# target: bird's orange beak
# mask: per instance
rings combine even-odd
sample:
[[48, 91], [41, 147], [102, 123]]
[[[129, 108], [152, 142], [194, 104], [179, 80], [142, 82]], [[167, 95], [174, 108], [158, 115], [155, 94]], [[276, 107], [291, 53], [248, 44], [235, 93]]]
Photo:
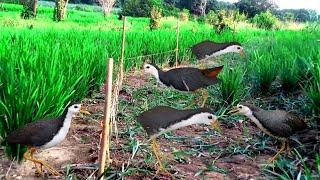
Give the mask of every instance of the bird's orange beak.
[[219, 121], [217, 119], [211, 122], [211, 127], [216, 131], [221, 132], [221, 129]]
[[90, 115], [91, 113], [87, 111], [85, 107], [83, 106], [81, 106], [80, 113], [87, 114], [85, 115]]
[[245, 53], [243, 49], [241, 49], [240, 52], [239, 52], [241, 57], [245, 57], [246, 56]]

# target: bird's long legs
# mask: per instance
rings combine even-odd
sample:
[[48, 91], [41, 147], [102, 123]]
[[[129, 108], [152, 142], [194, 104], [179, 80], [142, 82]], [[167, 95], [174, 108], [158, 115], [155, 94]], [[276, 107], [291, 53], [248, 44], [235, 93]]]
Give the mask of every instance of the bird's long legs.
[[[34, 162], [34, 166], [36, 167], [36, 172], [43, 176], [44, 176], [42, 169], [42, 165], [40, 165], [40, 169], [37, 165], [38, 164]], [[35, 151], [36, 153], [36, 148], [30, 148], [26, 153], [29, 151], [30, 157], [34, 159], [33, 155], [34, 153]], [[25, 155], [24, 158], [26, 159]]]
[[[198, 101], [197, 103], [201, 102], [199, 103], [201, 103], [201, 107], [204, 107], [207, 100], [209, 96], [209, 94], [207, 90], [205, 89], [199, 89], [195, 91], [194, 92], [200, 95], [197, 96], [200, 96], [196, 99], [199, 99], [196, 101]], [[192, 107], [195, 103], [193, 102], [184, 109], [188, 109]]]
[[209, 96], [209, 94], [207, 90], [203, 89], [201, 91], [202, 93], [201, 94], [203, 97], [203, 101], [201, 105], [201, 107], [204, 107], [207, 100]]
[[209, 96], [209, 94], [207, 90], [205, 89], [199, 89], [194, 92], [196, 92], [201, 95], [198, 96], [200, 96], [199, 99], [201, 100], [199, 100], [201, 104], [201, 107], [204, 107], [207, 100]]
[[163, 157], [158, 146], [157, 142], [155, 138], [152, 138], [151, 146], [154, 153], [156, 157], [159, 164], [159, 169], [157, 171], [157, 175], [160, 172], [164, 172], [168, 174], [170, 174], [165, 168], [162, 162]]
[[35, 148], [31, 148], [24, 154], [24, 158], [27, 160], [28, 160], [32, 161], [35, 164], [39, 164], [41, 168], [41, 169], [40, 171], [36, 165], [36, 167], [38, 172], [42, 175], [43, 175], [42, 168], [42, 166], [46, 167], [51, 174], [55, 176], [59, 176], [60, 174], [60, 173], [48, 164], [44, 162], [33, 157], [33, 153], [37, 150]]
[[287, 139], [283, 141], [282, 144], [282, 145], [280, 149], [276, 154], [276, 155], [273, 156], [269, 161], [269, 163], [272, 163], [284, 150], [285, 152], [286, 147], [287, 149], [287, 145], [289, 142]]

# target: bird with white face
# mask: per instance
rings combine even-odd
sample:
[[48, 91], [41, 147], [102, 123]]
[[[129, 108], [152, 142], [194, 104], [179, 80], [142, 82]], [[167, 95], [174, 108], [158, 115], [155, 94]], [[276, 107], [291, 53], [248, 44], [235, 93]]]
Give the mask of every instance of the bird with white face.
[[208, 40], [206, 40], [196, 44], [192, 47], [192, 51], [195, 56], [196, 56], [198, 60], [203, 60], [222, 55], [229, 53], [238, 53], [242, 56], [245, 56], [244, 50], [241, 44], [237, 42], [228, 42], [218, 43]]
[[229, 112], [233, 114], [243, 115], [253, 121], [257, 126], [259, 128], [265, 133], [277, 139], [282, 141], [282, 146], [276, 155], [269, 160], [269, 162], [273, 162], [286, 148], [289, 149], [289, 140], [290, 136], [299, 131], [304, 130], [307, 126], [303, 119], [291, 113], [281, 110], [264, 110], [249, 103], [243, 103], [237, 105], [234, 109]]
[[223, 66], [216, 67], [204, 69], [192, 68], [193, 67], [174, 68], [167, 71], [161, 70], [157, 65], [150, 63], [145, 63], [143, 66], [145, 73], [151, 74], [161, 84], [167, 87], [172, 87], [177, 90], [181, 91], [190, 92], [200, 92], [203, 99], [201, 106], [203, 108], [208, 97], [208, 92], [203, 89], [207, 87], [218, 83], [221, 81], [217, 77], [222, 70]]
[[196, 56], [197, 60], [201, 61], [200, 67], [203, 68], [205, 64], [209, 63], [208, 59], [209, 60], [217, 58], [219, 56], [230, 53], [239, 53], [243, 58], [245, 55], [244, 50], [241, 44], [237, 42], [225, 42], [219, 43], [208, 40], [205, 40], [192, 46], [191, 50], [194, 55]]
[[[8, 135], [7, 139], [6, 139], [9, 144], [19, 144], [23, 146], [28, 146], [28, 149], [24, 156], [25, 159], [34, 162], [38, 173], [43, 175], [42, 166], [46, 167], [51, 174], [58, 176], [59, 172], [45, 162], [44, 162], [33, 157], [34, 152], [39, 148], [45, 149], [55, 146], [64, 140], [69, 130], [71, 123], [72, 118], [75, 114], [80, 112], [86, 114], [91, 114], [85, 110], [81, 104], [77, 103], [68, 106], [64, 111], [62, 115], [56, 118], [48, 119], [41, 119], [27, 124], [23, 127], [14, 131]], [[39, 164], [40, 168], [36, 165]]]
[[137, 117], [137, 121], [140, 123], [143, 128], [147, 133], [151, 142], [151, 146], [159, 164], [158, 172], [161, 171], [166, 171], [162, 163], [162, 159], [163, 159], [156, 141], [156, 138], [164, 133], [195, 124], [203, 124], [210, 125], [216, 130], [220, 131], [220, 127], [217, 116], [214, 115], [210, 109], [206, 108], [191, 109], [183, 110], [175, 109], [170, 107], [164, 106], [157, 106], [142, 113]]

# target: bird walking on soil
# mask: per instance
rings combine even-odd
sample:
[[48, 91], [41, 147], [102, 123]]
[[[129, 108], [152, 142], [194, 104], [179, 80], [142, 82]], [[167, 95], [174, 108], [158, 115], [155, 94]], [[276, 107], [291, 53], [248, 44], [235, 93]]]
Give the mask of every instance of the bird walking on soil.
[[[53, 176], [58, 176], [61, 174], [47, 163], [38, 159], [34, 158], [34, 154], [38, 148], [46, 149], [55, 146], [64, 140], [69, 130], [71, 123], [72, 118], [75, 114], [79, 112], [87, 114], [91, 114], [88, 111], [81, 109], [81, 104], [72, 104], [65, 109], [62, 115], [56, 118], [50, 119], [43, 119], [33, 122], [27, 124], [23, 127], [14, 131], [8, 135], [7, 140], [8, 144], [19, 144], [23, 146], [28, 146], [28, 150], [24, 153], [23, 157], [27, 160], [34, 162], [36, 169], [39, 174], [44, 175], [42, 169], [43, 165]], [[40, 168], [36, 165], [39, 164]]]
[[217, 118], [210, 109], [206, 108], [192, 109], [184, 110], [180, 110], [165, 106], [157, 106], [142, 113], [137, 117], [137, 121], [140, 123], [143, 128], [147, 133], [151, 141], [151, 146], [159, 164], [159, 168], [157, 172], [163, 171], [167, 172], [162, 162], [163, 158], [156, 140], [157, 137], [167, 132], [191, 125], [198, 124], [202, 124], [211, 125], [215, 130], [219, 130], [219, 124]]
[[205, 88], [209, 86], [214, 85], [220, 82], [220, 79], [216, 76], [223, 70], [223, 66], [205, 69], [192, 68], [192, 67], [175, 68], [168, 71], [164, 71], [160, 69], [157, 65], [150, 63], [145, 63], [143, 67], [145, 72], [154, 76], [160, 84], [164, 85], [167, 87], [172, 87], [177, 90], [181, 91], [190, 92], [199, 92], [203, 96], [203, 100], [200, 107], [204, 107], [209, 95]]
[[280, 149], [269, 161], [270, 163], [274, 161], [285, 149], [289, 149], [289, 138], [296, 132], [304, 130], [307, 126], [303, 119], [291, 113], [281, 110], [264, 110], [249, 103], [243, 103], [238, 105], [229, 113], [243, 115], [251, 120], [265, 133], [281, 141], [282, 141], [282, 145]]

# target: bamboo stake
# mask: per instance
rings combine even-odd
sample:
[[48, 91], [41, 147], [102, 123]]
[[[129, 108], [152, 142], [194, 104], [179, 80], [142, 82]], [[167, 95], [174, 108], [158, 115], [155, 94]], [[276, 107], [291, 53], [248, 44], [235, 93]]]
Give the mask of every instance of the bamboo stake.
[[100, 143], [100, 148], [99, 161], [100, 167], [98, 172], [99, 176], [103, 173], [106, 165], [109, 166], [112, 160], [110, 158], [110, 150], [109, 152], [110, 139], [109, 134], [110, 136], [110, 119], [112, 90], [112, 84], [113, 64], [113, 60], [114, 59], [110, 58], [108, 64], [107, 75], [105, 91], [105, 99], [104, 116], [102, 133], [102, 137]]
[[117, 126], [116, 117], [118, 110], [118, 105], [119, 93], [122, 88], [122, 86], [124, 75], [124, 59], [125, 47], [125, 43], [126, 17], [124, 17], [123, 20], [123, 24], [122, 39], [122, 43], [121, 56], [117, 77], [115, 86], [113, 90], [113, 94], [114, 96], [112, 100], [112, 112], [111, 116], [112, 124], [114, 124], [114, 130], [117, 144], [118, 142], [118, 133]]
[[179, 20], [178, 19], [177, 24], [176, 39], [176, 63], [175, 63], [177, 68], [178, 65], [178, 61], [179, 49], [179, 32], [180, 28], [179, 24]]

